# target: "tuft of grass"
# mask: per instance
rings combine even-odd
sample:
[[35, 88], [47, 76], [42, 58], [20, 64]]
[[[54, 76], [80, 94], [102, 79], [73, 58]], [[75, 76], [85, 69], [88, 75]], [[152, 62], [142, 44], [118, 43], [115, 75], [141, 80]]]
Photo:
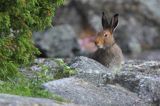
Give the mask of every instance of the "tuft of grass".
[[4, 93], [16, 95], [25, 96], [32, 97], [36, 97], [45, 98], [52, 99], [56, 100], [60, 102], [65, 102], [66, 100], [61, 97], [49, 92], [49, 91], [46, 90], [41, 87], [43, 81], [40, 81], [43, 79], [31, 79], [23, 77], [18, 77], [20, 78], [12, 79], [11, 79], [7, 81], [1, 81], [0, 84], [0, 93]]

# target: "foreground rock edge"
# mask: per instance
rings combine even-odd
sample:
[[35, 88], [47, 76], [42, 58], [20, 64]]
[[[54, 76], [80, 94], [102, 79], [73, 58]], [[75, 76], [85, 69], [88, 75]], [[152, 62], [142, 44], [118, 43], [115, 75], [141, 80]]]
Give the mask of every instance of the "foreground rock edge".
[[54, 100], [47, 99], [41, 98], [26, 97], [13, 95], [5, 94], [0, 94], [0, 106], [81, 106], [79, 105], [78, 105], [70, 103], [59, 103]]

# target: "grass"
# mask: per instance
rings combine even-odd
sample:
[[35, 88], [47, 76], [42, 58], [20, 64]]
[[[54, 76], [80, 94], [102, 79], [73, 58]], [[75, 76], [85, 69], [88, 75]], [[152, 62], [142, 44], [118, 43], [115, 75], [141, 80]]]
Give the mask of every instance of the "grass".
[[22, 77], [18, 77], [20, 78], [13, 79], [7, 80], [9, 81], [3, 81], [5, 82], [1, 81], [0, 84], [0, 93], [5, 93], [10, 94], [23, 96], [34, 97], [45, 98], [52, 99], [56, 100], [60, 102], [65, 102], [66, 100], [59, 96], [49, 92], [49, 91], [46, 90], [41, 87], [43, 81], [41, 80], [43, 79], [36, 80], [38, 79], [30, 79]]
[[56, 60], [56, 61], [59, 66], [56, 73], [55, 73], [54, 77], [48, 74], [49, 69], [50, 68], [41, 64], [42, 68], [43, 69], [34, 73], [35, 74], [33, 78], [28, 77], [21, 73], [17, 78], [13, 78], [9, 79], [6, 81], [0, 81], [0, 93], [4, 93], [16, 95], [32, 97], [47, 98], [56, 100], [60, 102], [68, 102], [68, 101], [61, 97], [46, 90], [41, 87], [43, 83], [56, 79], [57, 79], [70, 76], [75, 74], [75, 71], [68, 66], [61, 60]]

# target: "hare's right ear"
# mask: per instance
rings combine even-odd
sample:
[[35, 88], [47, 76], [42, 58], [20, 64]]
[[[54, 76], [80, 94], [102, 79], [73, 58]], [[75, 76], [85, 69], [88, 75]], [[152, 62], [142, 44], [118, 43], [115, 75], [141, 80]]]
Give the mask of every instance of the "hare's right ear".
[[107, 19], [107, 17], [106, 17], [104, 12], [102, 12], [102, 23], [103, 29], [106, 29], [109, 25]]
[[113, 32], [115, 30], [118, 24], [118, 16], [120, 15], [116, 14], [112, 17], [110, 24]]

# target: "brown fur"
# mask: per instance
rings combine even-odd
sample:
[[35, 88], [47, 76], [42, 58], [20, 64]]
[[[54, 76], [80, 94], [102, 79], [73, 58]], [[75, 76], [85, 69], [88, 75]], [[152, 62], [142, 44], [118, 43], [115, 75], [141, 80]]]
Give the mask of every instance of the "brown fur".
[[95, 40], [95, 44], [98, 48], [96, 52], [94, 53], [93, 58], [94, 59], [96, 60], [107, 67], [112, 67], [116, 66], [120, 67], [123, 62], [123, 56], [121, 48], [116, 44], [114, 39], [113, 32], [115, 29], [118, 23], [118, 15], [115, 15], [112, 19], [109, 25], [106, 18], [103, 13], [102, 20], [103, 30], [97, 34], [97, 36]]
[[117, 44], [114, 44], [111, 48], [105, 49], [99, 49], [94, 53], [93, 58], [94, 59], [96, 60], [107, 67], [112, 67], [116, 66], [120, 67], [123, 62], [123, 55], [121, 50]]

